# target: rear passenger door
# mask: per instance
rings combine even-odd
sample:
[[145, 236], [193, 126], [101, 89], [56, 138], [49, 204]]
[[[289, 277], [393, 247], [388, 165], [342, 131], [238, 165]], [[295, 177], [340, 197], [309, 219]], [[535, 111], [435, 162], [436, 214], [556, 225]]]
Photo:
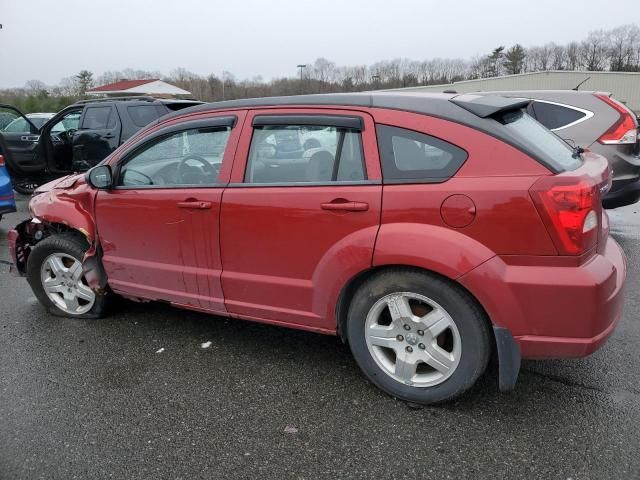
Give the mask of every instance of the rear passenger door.
[[224, 192], [221, 215], [222, 284], [227, 311], [242, 317], [277, 323], [304, 325], [309, 328], [333, 330], [335, 326], [335, 300], [342, 285], [355, 274], [370, 267], [380, 218], [381, 196], [381, 180], [373, 120], [367, 114], [342, 110], [302, 109], [270, 109], [251, 111], [246, 119], [233, 168], [231, 182]]
[[80, 122], [80, 127], [74, 135], [72, 140], [73, 150], [73, 164], [74, 170], [81, 171], [87, 170], [105, 158], [119, 146], [121, 131], [121, 123], [118, 113], [112, 104], [98, 104], [85, 107]]

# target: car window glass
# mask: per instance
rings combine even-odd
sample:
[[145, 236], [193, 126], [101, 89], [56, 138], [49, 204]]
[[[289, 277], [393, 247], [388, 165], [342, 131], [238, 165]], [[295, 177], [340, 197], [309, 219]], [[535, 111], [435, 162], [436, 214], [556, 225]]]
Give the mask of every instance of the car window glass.
[[582, 164], [582, 160], [580, 156], [575, 154], [568, 144], [556, 134], [550, 131], [532, 117], [522, 110], [505, 112], [498, 119], [514, 136], [527, 144], [531, 150], [541, 152], [546, 158], [550, 160], [552, 167], [560, 171], [573, 170]]
[[128, 106], [127, 111], [133, 122], [136, 126], [141, 127], [145, 127], [154, 120], [158, 118], [158, 112], [155, 105], [138, 105], [136, 106]]
[[67, 114], [51, 128], [51, 133], [58, 133], [69, 130], [77, 130], [79, 126], [79, 123], [81, 115], [81, 111], [75, 111]]
[[376, 129], [377, 133], [383, 170], [383, 177], [385, 182], [402, 181], [442, 181], [448, 179], [457, 171], [467, 158], [467, 153], [462, 149], [444, 140], [421, 133], [401, 128], [384, 125], [378, 125]]
[[574, 109], [559, 105], [543, 102], [534, 101], [531, 105], [537, 120], [549, 129], [555, 129], [563, 127], [581, 119], [587, 115], [585, 113]]
[[189, 185], [217, 185], [220, 168], [230, 131], [228, 127], [215, 127], [184, 130], [151, 141], [125, 161], [120, 170], [118, 185], [128, 187], [153, 186], [165, 187]]
[[82, 129], [88, 129], [95, 130], [106, 129], [109, 120], [109, 116], [112, 108], [111, 106], [101, 106], [99, 107], [87, 107], [85, 113], [84, 118], [82, 122]]
[[15, 133], [20, 132], [30, 132], [30, 126], [24, 118], [19, 117], [14, 120], [5, 127], [3, 131], [6, 132], [11, 132]]
[[340, 181], [356, 181], [365, 179], [360, 132], [333, 127], [294, 125], [285, 126], [261, 126], [254, 129], [245, 177], [245, 183], [310, 183]]

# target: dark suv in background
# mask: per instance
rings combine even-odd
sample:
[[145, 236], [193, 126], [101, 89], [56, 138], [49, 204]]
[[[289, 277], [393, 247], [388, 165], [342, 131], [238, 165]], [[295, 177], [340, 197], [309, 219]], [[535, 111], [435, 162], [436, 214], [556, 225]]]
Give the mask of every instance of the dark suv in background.
[[65, 108], [39, 128], [25, 115], [13, 106], [0, 104], [0, 112], [24, 119], [30, 131], [23, 132], [0, 132], [0, 154], [4, 156], [15, 190], [21, 193], [30, 194], [37, 186], [50, 180], [70, 173], [87, 170], [107, 157], [110, 153], [144, 127], [168, 113], [202, 103], [194, 100], [178, 100], [158, 99], [151, 97], [120, 97], [79, 101]]
[[636, 115], [624, 105], [611, 97], [611, 93], [565, 90], [532, 90], [530, 91], [501, 91], [483, 92], [478, 94], [528, 98], [533, 100], [527, 108], [527, 112], [552, 131], [573, 145], [586, 148], [607, 158], [613, 170], [613, 181], [611, 189], [602, 201], [605, 208], [614, 208], [635, 203], [640, 199], [640, 166], [638, 130], [638, 121]]

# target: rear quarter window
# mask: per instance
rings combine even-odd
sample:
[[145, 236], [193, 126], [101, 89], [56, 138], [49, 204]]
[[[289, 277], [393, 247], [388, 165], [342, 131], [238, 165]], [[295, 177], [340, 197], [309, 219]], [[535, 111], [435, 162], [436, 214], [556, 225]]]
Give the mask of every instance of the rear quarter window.
[[423, 133], [392, 126], [378, 124], [376, 128], [383, 172], [383, 179], [385, 183], [434, 183], [443, 182], [450, 178], [460, 168], [467, 158], [467, 152], [461, 148], [443, 140]]
[[536, 119], [546, 127], [549, 129], [559, 129], [582, 119], [586, 116], [586, 113], [569, 107], [540, 101], [535, 101], [531, 103], [531, 108]]

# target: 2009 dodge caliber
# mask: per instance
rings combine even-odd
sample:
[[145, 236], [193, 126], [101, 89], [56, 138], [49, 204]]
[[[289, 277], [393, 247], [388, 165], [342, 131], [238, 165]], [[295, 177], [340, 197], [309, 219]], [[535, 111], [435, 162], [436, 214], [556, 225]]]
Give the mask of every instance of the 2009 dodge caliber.
[[527, 100], [491, 96], [369, 93], [242, 100], [197, 106], [164, 117], [129, 141], [85, 175], [66, 177], [38, 188], [29, 206], [33, 218], [17, 226], [8, 237], [17, 272], [26, 276], [36, 296], [51, 313], [73, 317], [100, 318], [113, 294], [141, 301], [160, 300], [184, 308], [340, 336], [348, 343], [358, 364], [371, 382], [397, 398], [420, 403], [444, 402], [466, 392], [484, 371], [491, 354], [498, 356], [500, 389], [513, 388], [522, 358], [578, 357], [588, 355], [602, 345], [621, 317], [626, 270], [624, 254], [610, 235], [600, 199], [610, 186], [611, 172], [604, 157], [570, 147], [526, 114]]

